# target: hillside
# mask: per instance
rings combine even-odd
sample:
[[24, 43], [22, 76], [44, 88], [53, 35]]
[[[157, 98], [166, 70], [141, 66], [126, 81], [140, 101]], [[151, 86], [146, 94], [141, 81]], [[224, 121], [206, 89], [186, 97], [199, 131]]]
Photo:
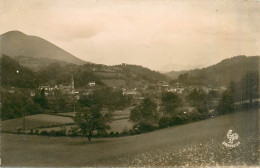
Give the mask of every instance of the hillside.
[[75, 87], [78, 88], [88, 85], [88, 82], [95, 81], [97, 84], [102, 86], [107, 85], [107, 86], [120, 88], [121, 87], [137, 87], [140, 85], [144, 86], [147, 83], [156, 83], [160, 81], [169, 81], [168, 77], [160, 73], [141, 66], [124, 64], [115, 66], [107, 66], [105, 65], [88, 63], [83, 65], [67, 64], [51, 63], [47, 66], [43, 66], [37, 71], [33, 71], [29, 68], [25, 67], [15, 60], [8, 56], [3, 55], [1, 59], [2, 74], [2, 78], [1, 82], [2, 86], [24, 88], [34, 88], [45, 84], [50, 85], [71, 83], [72, 73], [75, 81]]
[[10, 31], [1, 35], [0, 34], [1, 51], [1, 55], [7, 55], [13, 58], [23, 65], [28, 67], [31, 68], [35, 69], [39, 66], [44, 66], [54, 62], [63, 64], [66, 63], [71, 63], [80, 65], [86, 63], [86, 62], [76, 57], [60, 48], [49, 42], [39, 37], [34, 36], [30, 36], [18, 31]]
[[[252, 111], [229, 114], [193, 123], [171, 127], [144, 134], [117, 138], [100, 138], [94, 139], [92, 143], [87, 143], [87, 138], [77, 137], [53, 137], [29, 135], [9, 134], [2, 133], [2, 150], [2, 165], [6, 167], [9, 166], [26, 166], [65, 167], [76, 166], [81, 167], [85, 166], [104, 167], [110, 167], [114, 166], [119, 167], [165, 167], [196, 166], [200, 167], [211, 166], [228, 166], [232, 165], [241, 166], [257, 166], [259, 162], [258, 152], [258, 145], [259, 111]], [[222, 145], [222, 142], [228, 141], [226, 133], [230, 128], [240, 135], [238, 140], [241, 144], [237, 147], [231, 150]]]
[[[200, 84], [224, 85], [225, 85], [231, 81], [238, 81], [244, 76], [247, 71], [255, 71], [259, 72], [260, 66], [260, 57], [258, 56], [238, 56], [227, 59], [225, 59], [218, 63], [214, 65], [204, 68], [191, 70], [184, 72], [188, 74], [188, 81], [193, 83]], [[176, 76], [181, 73], [177, 72], [173, 72], [175, 71], [164, 74], [174, 79], [177, 79]]]
[[38, 87], [39, 83], [39, 80], [36, 73], [27, 68], [22, 66], [17, 62], [10, 58], [10, 57], [3, 55], [1, 59], [0, 58], [1, 66], [1, 86], [4, 87], [9, 87], [28, 88], [34, 88]]
[[141, 85], [143, 86], [147, 83], [156, 83], [160, 81], [169, 81], [170, 78], [164, 75], [141, 66], [133, 65], [123, 65], [109, 66], [98, 64], [93, 64], [90, 63], [82, 65], [74, 65], [70, 64], [62, 66], [55, 64], [51, 64], [45, 67], [41, 68], [38, 72], [39, 75], [44, 82], [50, 84], [50, 82], [58, 84], [65, 83], [69, 83], [71, 79], [71, 75], [73, 74], [75, 82], [75, 87], [82, 87], [87, 85], [89, 81], [94, 81], [100, 85], [106, 85], [110, 87], [115, 87], [119, 88], [124, 87], [137, 87]]

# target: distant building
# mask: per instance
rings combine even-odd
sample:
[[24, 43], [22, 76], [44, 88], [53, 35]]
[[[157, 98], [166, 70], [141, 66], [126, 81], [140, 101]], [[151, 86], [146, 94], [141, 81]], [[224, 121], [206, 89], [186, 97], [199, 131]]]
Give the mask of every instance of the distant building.
[[87, 84], [91, 87], [95, 87], [96, 84], [95, 81], [92, 81]]
[[71, 80], [71, 84], [66, 84], [68, 85], [64, 84], [60, 84], [59, 87], [60, 91], [64, 94], [75, 94], [75, 90], [74, 81], [73, 75], [72, 74]]
[[36, 95], [35, 91], [30, 91], [30, 96], [32, 96], [32, 97]]
[[41, 87], [40, 85], [38, 89], [40, 90], [44, 89], [42, 90], [48, 91], [52, 91], [54, 89], [48, 85], [44, 86], [45, 85], [41, 85]]
[[137, 97], [141, 97], [141, 93], [135, 90], [129, 90], [131, 91], [123, 90], [123, 95], [132, 96]]

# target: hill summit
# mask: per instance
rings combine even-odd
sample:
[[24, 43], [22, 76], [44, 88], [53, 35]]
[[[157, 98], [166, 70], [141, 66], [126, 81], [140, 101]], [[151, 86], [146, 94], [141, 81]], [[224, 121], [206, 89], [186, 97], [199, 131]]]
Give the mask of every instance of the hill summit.
[[252, 71], [259, 72], [260, 68], [260, 56], [247, 56], [241, 55], [243, 56], [236, 56], [231, 58], [225, 59], [218, 63], [214, 65], [205, 68], [186, 71], [181, 71], [179, 72], [173, 71], [165, 74], [168, 76], [172, 78], [173, 79], [177, 79], [179, 75], [183, 74], [187, 74], [186, 77], [187, 75], [186, 83], [199, 84], [225, 85], [227, 84], [231, 81], [238, 81], [247, 73], [245, 72]]
[[55, 45], [39, 37], [27, 35], [19, 31], [10, 31], [1, 35], [0, 34], [1, 51], [1, 55], [7, 55], [16, 60], [23, 65], [34, 69], [40, 66], [44, 66], [54, 62], [59, 63], [71, 63], [79, 65], [86, 63], [86, 62], [76, 57]]

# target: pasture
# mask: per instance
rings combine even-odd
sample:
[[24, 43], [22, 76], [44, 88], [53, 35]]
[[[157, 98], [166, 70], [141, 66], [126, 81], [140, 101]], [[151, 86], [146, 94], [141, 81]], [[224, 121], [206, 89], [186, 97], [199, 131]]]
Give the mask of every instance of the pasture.
[[[75, 113], [73, 112], [69, 112], [65, 113], [57, 113], [57, 115], [41, 114], [26, 116], [25, 119], [25, 128], [27, 133], [29, 133], [31, 128], [32, 129], [38, 129], [39, 133], [43, 131], [50, 131], [52, 130], [57, 131], [66, 128], [67, 132], [68, 131], [72, 128], [70, 127], [75, 127], [74, 120], [70, 117], [73, 117]], [[114, 132], [121, 132], [125, 129], [131, 129], [133, 124], [129, 121], [130, 110], [134, 107], [130, 107], [123, 110], [118, 110], [114, 111], [112, 121], [110, 125], [111, 126], [111, 130], [107, 131], [109, 132], [113, 131]], [[23, 118], [16, 118], [18, 119], [14, 119], [2, 121], [2, 125], [1, 128], [3, 132], [16, 132], [19, 130], [23, 129]]]
[[[25, 118], [25, 129], [30, 129], [42, 127], [46, 127], [62, 125], [74, 123], [74, 122], [71, 118], [67, 117], [51, 115], [47, 114], [35, 114], [37, 115], [33, 115], [27, 116]], [[9, 132], [16, 131], [23, 128], [23, 118], [16, 118], [18, 119], [13, 119], [2, 121], [1, 122], [1, 130], [5, 132], [5, 131]]]
[[[193, 123], [171, 127], [144, 134], [132, 136], [115, 138], [94, 138], [92, 143], [88, 143], [87, 138], [75, 137], [76, 138], [66, 137], [53, 137], [26, 135], [2, 134], [2, 147], [1, 151], [2, 161], [2, 166], [65, 166], [69, 167], [80, 166], [169, 166], [224, 166], [235, 165], [240, 166], [259, 165], [259, 110], [250, 112], [242, 112], [225, 115]], [[222, 145], [222, 142], [228, 141], [226, 133], [230, 128], [240, 136], [238, 140], [241, 144], [235, 148], [231, 149]]]

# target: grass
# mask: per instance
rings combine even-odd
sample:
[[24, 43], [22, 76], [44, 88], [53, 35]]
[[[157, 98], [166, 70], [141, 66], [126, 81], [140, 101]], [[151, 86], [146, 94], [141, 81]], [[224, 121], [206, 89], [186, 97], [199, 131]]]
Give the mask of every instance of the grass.
[[66, 112], [62, 113], [55, 113], [54, 115], [62, 116], [67, 117], [74, 117], [75, 116], [75, 112]]
[[[92, 143], [88, 143], [86, 138], [77, 137], [73, 138], [69, 137], [52, 137], [25, 135], [2, 134], [2, 147], [1, 151], [2, 159], [2, 166], [65, 166], [69, 167], [82, 166], [177, 166], [195, 166], [248, 165], [259, 165], [259, 110], [252, 112], [237, 113], [225, 115], [193, 123], [171, 127], [144, 134], [117, 138], [95, 138]], [[230, 129], [239, 134], [239, 140], [241, 144], [237, 147], [233, 149], [228, 149], [222, 145], [222, 141], [227, 141], [226, 133]]]
[[[29, 129], [42, 127], [55, 126], [69, 124], [74, 122], [71, 118], [67, 117], [57, 116], [45, 114], [39, 114], [35, 115], [25, 116], [25, 129]], [[1, 122], [1, 130], [5, 132], [6, 131], [10, 132], [11, 131], [16, 131], [23, 128], [23, 118], [18, 118], [16, 119], [6, 120]]]
[[[29, 133], [31, 128], [32, 129], [38, 129], [39, 133], [43, 131], [49, 131], [53, 130], [57, 131], [62, 129], [65, 127], [67, 131], [72, 127], [74, 127], [74, 125], [67, 125], [69, 124], [73, 124], [74, 122], [72, 118], [70, 117], [74, 116], [74, 112], [67, 112], [69, 113], [64, 113], [50, 114], [52, 115], [46, 114], [41, 114], [26, 116], [25, 119], [25, 128], [27, 133]], [[114, 132], [121, 132], [125, 129], [131, 129], [133, 124], [127, 119], [129, 119], [130, 111], [133, 107], [130, 107], [123, 110], [118, 110], [114, 112], [113, 120], [111, 124], [111, 130], [109, 130], [109, 132], [113, 131]], [[2, 125], [1, 128], [3, 132], [15, 132], [22, 129], [23, 127], [23, 118], [16, 118], [18, 119], [14, 119], [2, 121]]]
[[111, 130], [109, 130], [109, 132], [113, 131], [114, 133], [117, 132], [121, 133], [124, 129], [130, 130], [132, 128], [133, 124], [133, 123], [128, 120], [130, 119], [121, 119], [119, 120], [115, 120], [110, 124]]

